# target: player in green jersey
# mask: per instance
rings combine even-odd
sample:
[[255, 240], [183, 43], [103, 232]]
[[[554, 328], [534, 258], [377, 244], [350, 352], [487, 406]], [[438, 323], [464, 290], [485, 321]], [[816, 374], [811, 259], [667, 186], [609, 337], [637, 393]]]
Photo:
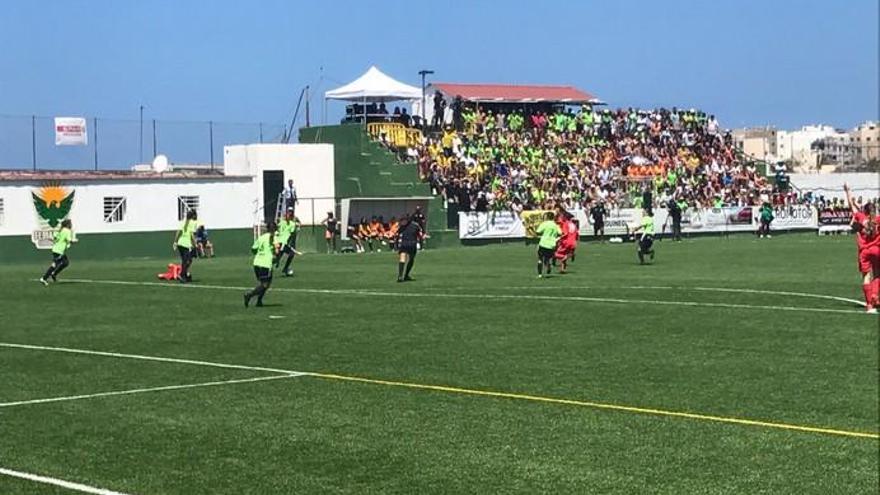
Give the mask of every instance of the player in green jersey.
[[198, 226], [196, 210], [189, 210], [186, 215], [186, 218], [175, 235], [173, 243], [173, 248], [179, 253], [181, 260], [181, 271], [177, 281], [183, 283], [192, 282], [190, 270], [192, 264], [195, 244], [195, 233]]
[[551, 269], [551, 261], [553, 260], [557, 245], [557, 243], [563, 233], [554, 219], [554, 213], [548, 212], [545, 217], [545, 220], [537, 227], [536, 232], [540, 237], [538, 244], [538, 260], [537, 264], [538, 278], [545, 276], [542, 272], [549, 276]]
[[69, 266], [69, 260], [67, 255], [67, 251], [72, 243], [74, 242], [72, 230], [72, 223], [70, 219], [64, 219], [61, 224], [61, 228], [54, 234], [52, 250], [53, 262], [39, 281], [47, 286], [49, 277], [53, 281], [57, 281], [57, 277], [60, 272]]
[[294, 271], [290, 268], [294, 257], [300, 253], [296, 251], [294, 245], [296, 232], [298, 229], [298, 223], [295, 218], [292, 211], [290, 209], [278, 224], [274, 241], [279, 247], [277, 256], [274, 263], [274, 267], [277, 268], [285, 254], [288, 256], [282, 272], [285, 276], [292, 276]]
[[645, 263], [645, 256], [648, 255], [653, 263], [655, 253], [653, 247], [653, 243], [655, 231], [655, 226], [653, 214], [650, 208], [644, 208], [642, 218], [640, 224], [633, 229], [633, 234], [640, 232], [642, 233], [638, 238], [638, 257], [641, 265]]
[[271, 285], [272, 279], [272, 272], [274, 260], [278, 252], [278, 246], [275, 239], [276, 226], [275, 222], [267, 222], [266, 231], [255, 240], [252, 246], [252, 251], [254, 254], [253, 264], [254, 270], [258, 283], [255, 288], [249, 291], [244, 294], [244, 306], [248, 307], [252, 298], [256, 296], [257, 300], [256, 306], [263, 306], [263, 297]]

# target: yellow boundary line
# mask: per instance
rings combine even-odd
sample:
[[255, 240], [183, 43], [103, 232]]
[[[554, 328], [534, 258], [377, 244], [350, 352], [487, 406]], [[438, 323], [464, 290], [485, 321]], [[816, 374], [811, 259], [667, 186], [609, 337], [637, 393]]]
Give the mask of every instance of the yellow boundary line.
[[658, 416], [684, 418], [695, 420], [752, 426], [785, 430], [861, 438], [880, 439], [880, 433], [853, 431], [790, 424], [702, 414], [613, 404], [512, 393], [472, 389], [376, 379], [335, 374], [307, 372], [306, 375], [326, 379], [414, 389], [435, 391], [456, 394], [500, 398], [557, 404]]
[[876, 432], [853, 431], [738, 418], [615, 404], [494, 391], [378, 379], [329, 373], [287, 370], [175, 358], [71, 348], [0, 342], [0, 348], [10, 348], [67, 353], [174, 363], [213, 367], [275, 372], [295, 376], [310, 376], [323, 379], [370, 384], [464, 395], [509, 399], [589, 408], [665, 417], [684, 418], [693, 420], [749, 426], [857, 438], [880, 439], [880, 433]]

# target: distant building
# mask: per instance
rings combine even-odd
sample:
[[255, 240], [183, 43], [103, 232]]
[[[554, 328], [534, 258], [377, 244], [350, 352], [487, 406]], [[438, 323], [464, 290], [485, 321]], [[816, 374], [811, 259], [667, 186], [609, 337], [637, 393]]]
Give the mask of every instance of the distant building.
[[747, 156], [755, 159], [767, 161], [775, 161], [777, 158], [777, 130], [773, 127], [763, 127], [736, 129], [732, 131], [732, 136], [736, 147]]
[[849, 134], [845, 132], [826, 125], [809, 125], [795, 131], [777, 131], [776, 136], [776, 159], [780, 161], [791, 161], [795, 167], [807, 169], [816, 169], [830, 161], [835, 164], [841, 164], [852, 160], [851, 140]]
[[849, 133], [856, 156], [863, 162], [867, 162], [880, 159], [880, 123], [871, 121], [866, 121], [858, 126]]

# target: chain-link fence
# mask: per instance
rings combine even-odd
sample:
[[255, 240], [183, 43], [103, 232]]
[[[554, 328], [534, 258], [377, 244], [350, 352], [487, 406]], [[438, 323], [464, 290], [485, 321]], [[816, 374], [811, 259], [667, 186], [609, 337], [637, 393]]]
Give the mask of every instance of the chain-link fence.
[[286, 126], [276, 124], [197, 121], [179, 121], [148, 119], [140, 120], [109, 119], [86, 116], [87, 144], [78, 146], [59, 146], [55, 144], [55, 117], [11, 115], [0, 115], [0, 169], [46, 169], [111, 170], [128, 169], [134, 164], [150, 163], [157, 154], [166, 155], [171, 163], [222, 166], [224, 145], [279, 142], [287, 132]]

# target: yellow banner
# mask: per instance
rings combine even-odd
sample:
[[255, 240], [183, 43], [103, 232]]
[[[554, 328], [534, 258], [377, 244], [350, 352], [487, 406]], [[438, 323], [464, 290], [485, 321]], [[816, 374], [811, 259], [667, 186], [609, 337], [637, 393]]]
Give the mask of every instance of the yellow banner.
[[533, 238], [538, 237], [536, 230], [539, 225], [544, 221], [549, 219], [551, 220], [555, 218], [555, 211], [551, 210], [526, 210], [521, 213], [521, 218], [524, 225], [527, 238]]

